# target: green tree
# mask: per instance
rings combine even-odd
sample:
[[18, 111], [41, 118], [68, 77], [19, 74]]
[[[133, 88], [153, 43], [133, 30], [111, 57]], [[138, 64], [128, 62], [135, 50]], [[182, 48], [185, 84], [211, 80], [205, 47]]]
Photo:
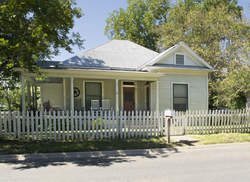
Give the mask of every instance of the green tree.
[[36, 67], [37, 60], [41, 60], [41, 61], [49, 59], [54, 55], [59, 55], [59, 49], [64, 49], [72, 53], [71, 45], [76, 45], [80, 48], [82, 48], [83, 40], [80, 39], [79, 33], [70, 32], [74, 25], [74, 17], [80, 18], [83, 14], [80, 8], [75, 7], [76, 4], [74, 0], [1, 0], [0, 3], [0, 80], [4, 80], [7, 78], [18, 78], [19, 76], [17, 72], [12, 68], [16, 67], [20, 67], [30, 72], [39, 73], [39, 68]]
[[160, 24], [165, 21], [167, 16], [170, 5], [170, 0], [128, 0], [128, 8], [125, 10], [120, 7], [119, 11], [116, 10], [111, 13], [106, 21], [107, 24], [104, 33], [111, 39], [122, 39], [129, 40], [136, 43], [155, 51], [158, 50], [157, 44], [156, 43], [159, 37], [155, 32], [155, 28]]
[[[169, 11], [169, 15], [166, 22], [163, 23], [157, 30], [158, 34], [160, 37], [158, 44], [161, 50], [164, 50], [182, 41], [183, 41], [188, 45], [200, 56], [215, 68], [216, 72], [209, 75], [210, 83], [209, 97], [210, 99], [210, 105], [213, 105], [213, 99], [217, 94], [217, 90], [214, 85], [217, 79], [223, 76], [223, 71], [230, 66], [230, 62], [234, 59], [238, 59], [243, 63], [237, 51], [241, 50], [242, 43], [246, 41], [246, 44], [248, 44], [250, 28], [248, 23], [242, 17], [241, 19], [239, 9], [236, 5], [233, 12], [226, 3], [219, 3], [215, 5], [211, 5], [208, 10], [204, 11], [204, 4], [194, 4], [187, 9], [184, 2], [179, 2]], [[228, 51], [223, 51], [229, 48], [230, 44], [229, 40], [234, 41], [238, 40], [238, 46]]]

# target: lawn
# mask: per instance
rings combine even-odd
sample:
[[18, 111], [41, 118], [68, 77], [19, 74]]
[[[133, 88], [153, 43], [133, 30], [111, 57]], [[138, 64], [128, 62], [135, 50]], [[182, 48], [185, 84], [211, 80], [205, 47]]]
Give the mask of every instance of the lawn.
[[196, 144], [200, 145], [212, 144], [229, 143], [233, 143], [246, 142], [250, 142], [250, 133], [220, 133], [216, 134], [200, 135], [187, 135], [189, 136], [200, 140], [201, 141]]
[[[20, 140], [6, 139], [0, 138], [0, 155], [7, 154], [13, 154], [36, 153], [41, 153], [64, 152], [94, 151], [120, 150], [135, 149], [163, 148], [170, 147], [178, 147], [187, 146], [190, 144], [184, 143], [180, 143], [172, 141], [168, 144], [165, 137], [153, 137], [151, 138], [138, 138], [126, 139], [104, 140], [85, 140], [63, 141], [26, 141]], [[201, 141], [194, 145], [199, 145], [214, 144], [225, 143], [246, 142], [250, 142], [250, 133], [222, 133], [218, 134], [198, 135], [188, 135], [188, 136], [199, 139]]]

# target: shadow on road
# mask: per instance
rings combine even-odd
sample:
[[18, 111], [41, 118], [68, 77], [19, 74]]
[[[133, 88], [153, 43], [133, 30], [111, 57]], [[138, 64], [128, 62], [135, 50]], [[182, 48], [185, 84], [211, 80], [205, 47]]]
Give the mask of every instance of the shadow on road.
[[107, 167], [117, 163], [132, 162], [136, 162], [136, 158], [132, 157], [141, 157], [151, 159], [155, 159], [160, 157], [165, 158], [174, 153], [179, 153], [178, 148], [163, 148], [161, 149], [147, 149], [144, 153], [138, 154], [140, 153], [134, 154], [128, 154], [122, 151], [110, 151], [113, 153], [110, 155], [104, 154], [102, 151], [95, 153], [95, 157], [94, 155], [88, 157], [84, 156], [80, 156], [80, 153], [68, 153], [70, 154], [64, 153], [52, 154], [48, 154], [48, 156], [44, 154], [28, 154], [24, 155], [25, 159], [24, 161], [12, 162], [8, 165], [14, 165], [13, 168], [15, 170], [23, 170], [35, 168], [40, 168], [50, 166], [63, 166], [69, 163], [74, 164], [80, 167], [89, 166]]

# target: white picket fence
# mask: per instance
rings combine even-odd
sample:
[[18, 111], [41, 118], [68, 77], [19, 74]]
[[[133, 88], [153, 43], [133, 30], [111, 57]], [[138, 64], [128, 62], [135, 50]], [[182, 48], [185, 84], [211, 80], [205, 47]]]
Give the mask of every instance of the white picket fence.
[[245, 110], [209, 110], [201, 110], [182, 112], [176, 112], [174, 117], [170, 120], [170, 135], [194, 134], [211, 134], [218, 133], [241, 132], [250, 132], [250, 110], [243, 109]]
[[115, 113], [110, 111], [108, 112], [85, 112], [81, 113], [57, 112], [50, 113], [42, 112], [28, 112], [24, 115], [21, 116], [20, 112], [5, 113], [0, 114], [0, 133], [0, 137], [28, 140], [64, 140], [87, 139], [112, 139], [119, 138], [142, 137], [155, 137], [163, 135], [163, 122], [165, 126], [166, 119], [163, 115], [163, 112], [159, 114], [155, 112], [123, 112]]
[[[161, 111], [161, 113], [151, 112], [119, 112], [116, 113], [108, 111], [110, 112], [88, 112], [78, 113], [60, 112], [56, 113], [36, 112], [28, 112], [22, 115], [20, 112], [6, 112], [0, 113], [0, 137], [28, 140], [64, 140], [87, 139], [112, 139], [119, 138], [142, 137], [144, 138], [162, 136], [166, 134], [165, 127], [167, 124], [167, 119]], [[216, 111], [210, 111], [201, 110], [197, 111], [176, 112], [174, 117], [170, 120], [170, 135], [195, 134], [210, 134], [217, 133], [240, 132], [250, 132], [250, 110], [244, 110]]]

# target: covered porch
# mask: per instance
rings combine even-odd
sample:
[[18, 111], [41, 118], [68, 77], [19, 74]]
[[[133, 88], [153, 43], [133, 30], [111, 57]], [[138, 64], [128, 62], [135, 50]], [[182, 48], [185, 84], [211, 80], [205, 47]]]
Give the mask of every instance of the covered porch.
[[[22, 105], [24, 109], [27, 101], [29, 106], [33, 105], [39, 110], [45, 110], [43, 103], [49, 102], [50, 106], [56, 110], [71, 111], [79, 111], [100, 110], [123, 111], [159, 111], [159, 78], [164, 74], [155, 73], [128, 71], [88, 70], [77, 70], [73, 69], [61, 70], [47, 69], [46, 72], [48, 77], [45, 80], [39, 81], [35, 79], [35, 75], [26, 73], [21, 71], [22, 89]], [[34, 97], [37, 89], [40, 89], [40, 102], [38, 103]], [[27, 89], [27, 100], [25, 98], [25, 86]], [[32, 99], [33, 104], [30, 104]]]

